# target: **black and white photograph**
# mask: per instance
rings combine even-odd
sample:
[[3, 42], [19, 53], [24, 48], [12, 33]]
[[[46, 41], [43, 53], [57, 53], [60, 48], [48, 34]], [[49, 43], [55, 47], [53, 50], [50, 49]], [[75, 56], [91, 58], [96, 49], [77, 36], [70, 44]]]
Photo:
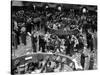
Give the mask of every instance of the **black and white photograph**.
[[48, 73], [64, 72], [81, 71], [92, 70], [96, 70], [98, 69], [97, 62], [98, 46], [97, 48], [98, 40], [97, 34], [98, 30], [97, 17], [98, 10], [98, 6], [96, 5], [79, 4], [63, 3], [44, 2], [32, 1], [22, 1], [12, 0], [11, 3], [11, 29], [11, 73], [12, 75], [29, 74]]

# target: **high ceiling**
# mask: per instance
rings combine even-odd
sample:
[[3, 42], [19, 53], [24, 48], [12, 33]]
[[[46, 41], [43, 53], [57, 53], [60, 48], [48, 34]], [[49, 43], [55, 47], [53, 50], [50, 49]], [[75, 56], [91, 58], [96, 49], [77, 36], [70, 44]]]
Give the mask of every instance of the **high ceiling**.
[[66, 9], [76, 9], [87, 8], [89, 10], [97, 10], [97, 6], [91, 5], [82, 5], [76, 4], [78, 5], [74, 4], [63, 4], [59, 3], [61, 4], [57, 3], [58, 4], [52, 3], [47, 3], [41, 2], [43, 3], [39, 2], [33, 2], [19, 1], [12, 1], [12, 6], [34, 6], [34, 5], [38, 7], [42, 7], [47, 6], [50, 8], [55, 8], [59, 6], [60, 6]]

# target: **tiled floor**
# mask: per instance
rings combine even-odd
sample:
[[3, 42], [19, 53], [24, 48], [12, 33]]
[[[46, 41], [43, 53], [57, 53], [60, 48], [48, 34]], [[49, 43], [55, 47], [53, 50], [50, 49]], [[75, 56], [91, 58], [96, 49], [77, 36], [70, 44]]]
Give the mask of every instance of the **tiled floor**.
[[28, 52], [26, 51], [31, 52], [32, 52], [31, 45], [31, 39], [28, 35], [27, 37], [27, 45], [25, 46], [22, 44], [21, 43], [18, 47], [18, 49], [12, 49], [12, 56], [13, 58], [18, 57], [19, 57], [26, 54]]
[[[12, 52], [12, 58], [14, 58], [22, 56], [29, 53], [33, 53], [31, 46], [31, 39], [28, 35], [27, 38], [27, 45], [25, 46], [21, 44], [17, 47], [19, 48], [15, 50], [13, 48]], [[85, 53], [89, 56], [87, 59], [86, 57], [86, 59], [85, 63], [86, 61], [85, 65], [85, 69], [86, 71], [89, 66], [89, 63], [90, 55], [91, 55], [88, 49]], [[96, 63], [97, 65], [97, 59], [96, 55], [98, 54], [94, 53], [94, 69], [98, 68], [97, 67]], [[79, 56], [81, 55], [76, 54], [78, 55], [72, 55], [74, 56], [70, 58], [74, 59], [75, 58], [78, 63], [80, 60]]]

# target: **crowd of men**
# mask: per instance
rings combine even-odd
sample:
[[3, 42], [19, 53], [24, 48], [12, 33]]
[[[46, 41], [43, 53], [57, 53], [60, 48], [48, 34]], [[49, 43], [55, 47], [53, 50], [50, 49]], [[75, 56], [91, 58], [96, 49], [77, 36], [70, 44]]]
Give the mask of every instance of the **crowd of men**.
[[[85, 8], [81, 8], [81, 11], [76, 9], [67, 9], [66, 11], [62, 11], [61, 7], [53, 9], [54, 8], [50, 8], [47, 6], [44, 7], [46, 8], [42, 7], [40, 8], [42, 9], [34, 8], [33, 8], [29, 10], [21, 9], [16, 10], [18, 11], [13, 11], [12, 14], [12, 25], [11, 23], [12, 31], [12, 47], [15, 49], [17, 49], [21, 42], [25, 47], [27, 44], [27, 40], [26, 42], [27, 36], [31, 37], [32, 48], [33, 52], [34, 53], [39, 51], [47, 53], [47, 52], [58, 53], [64, 54], [69, 56], [73, 56], [76, 53], [81, 53], [81, 64], [84, 69], [84, 65], [85, 57], [87, 57], [87, 55], [85, 53], [87, 50], [91, 52], [96, 52], [97, 48], [97, 12], [94, 10], [91, 11]], [[90, 66], [90, 69], [93, 69], [93, 67], [91, 68]]]

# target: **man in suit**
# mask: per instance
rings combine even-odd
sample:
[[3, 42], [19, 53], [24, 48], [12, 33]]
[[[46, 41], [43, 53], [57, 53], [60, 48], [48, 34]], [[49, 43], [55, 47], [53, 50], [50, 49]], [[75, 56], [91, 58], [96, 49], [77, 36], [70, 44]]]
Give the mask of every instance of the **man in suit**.
[[34, 52], [36, 52], [36, 49], [37, 37], [35, 34], [35, 32], [32, 32], [31, 38], [32, 44], [33, 53]]
[[67, 36], [67, 38], [65, 40], [66, 51], [66, 55], [69, 54], [70, 54], [70, 43], [69, 36]]
[[44, 39], [44, 36], [39, 36], [39, 47], [40, 45], [39, 50], [42, 48], [42, 52], [45, 52], [45, 45], [46, 43]]

